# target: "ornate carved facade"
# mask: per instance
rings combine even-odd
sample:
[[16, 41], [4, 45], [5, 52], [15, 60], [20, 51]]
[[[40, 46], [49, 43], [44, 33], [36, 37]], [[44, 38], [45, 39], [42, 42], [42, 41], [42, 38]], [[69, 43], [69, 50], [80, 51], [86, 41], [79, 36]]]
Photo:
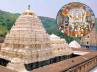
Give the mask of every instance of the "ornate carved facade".
[[94, 28], [89, 34], [81, 38], [80, 44], [87, 47], [88, 48], [91, 46], [96, 46], [97, 48], [97, 35], [96, 28]]
[[[40, 65], [39, 63], [42, 61], [46, 61], [44, 62], [45, 64], [47, 59], [49, 61], [54, 60], [52, 59], [59, 56], [63, 56], [72, 54], [72, 50], [70, 49], [68, 48], [70, 47], [65, 48], [65, 46], [64, 41], [59, 41], [62, 42], [60, 46], [59, 43], [54, 43], [56, 44], [54, 45], [52, 44], [50, 40], [49, 36], [46, 32], [42, 25], [41, 20], [29, 9], [27, 10], [17, 19], [15, 24], [11, 29], [9, 33], [7, 34], [4, 42], [1, 47], [0, 55], [0, 59], [1, 58], [8, 60], [12, 63], [14, 64], [11, 66], [14, 67], [13, 65], [16, 64], [18, 67], [17, 63], [28, 64], [30, 64], [32, 65], [29, 67], [33, 67], [31, 66], [34, 65], [34, 67], [38, 67], [36, 66], [35, 65]], [[27, 68], [29, 71], [28, 65]], [[54, 61], [50, 62], [50, 63], [54, 63], [52, 62]], [[61, 46], [62, 44], [64, 46]], [[33, 64], [31, 64], [31, 63], [35, 63]], [[18, 70], [15, 68], [14, 68], [14, 69]], [[11, 65], [10, 63], [9, 65]]]

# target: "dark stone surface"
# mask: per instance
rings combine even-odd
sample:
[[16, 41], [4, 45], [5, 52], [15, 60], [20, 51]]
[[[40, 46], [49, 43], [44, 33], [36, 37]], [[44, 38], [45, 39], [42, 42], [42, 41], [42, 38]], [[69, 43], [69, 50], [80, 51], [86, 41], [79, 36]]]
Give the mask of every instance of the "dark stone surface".
[[4, 66], [8, 66], [6, 65], [11, 61], [0, 58], [0, 65]]
[[38, 62], [31, 63], [29, 64], [25, 64], [25, 68], [29, 71], [30, 71], [37, 68], [45, 66], [51, 64], [59, 62], [67, 59], [79, 56], [79, 55], [72, 54], [68, 56], [63, 55], [65, 56], [59, 56], [46, 60]]

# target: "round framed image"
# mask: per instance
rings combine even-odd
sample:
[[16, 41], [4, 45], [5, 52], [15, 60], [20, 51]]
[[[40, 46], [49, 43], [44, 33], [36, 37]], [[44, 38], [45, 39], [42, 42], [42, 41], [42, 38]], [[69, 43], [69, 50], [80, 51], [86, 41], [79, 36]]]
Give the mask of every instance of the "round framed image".
[[74, 2], [67, 4], [62, 7], [59, 11], [56, 18], [57, 19], [57, 23], [59, 28], [59, 31], [60, 29], [62, 33], [63, 31], [64, 35], [65, 35], [73, 37], [81, 37], [86, 35], [91, 32], [95, 25], [95, 16], [93, 12], [90, 7], [82, 3], [77, 2]]

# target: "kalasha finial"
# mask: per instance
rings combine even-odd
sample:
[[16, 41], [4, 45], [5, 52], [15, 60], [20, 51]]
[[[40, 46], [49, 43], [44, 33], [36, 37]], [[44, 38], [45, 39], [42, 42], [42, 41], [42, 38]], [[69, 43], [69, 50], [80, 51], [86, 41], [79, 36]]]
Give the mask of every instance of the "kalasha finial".
[[24, 11], [24, 13], [22, 14], [27, 15], [32, 15], [33, 13], [31, 9], [29, 8], [32, 6], [28, 5], [28, 9]]
[[29, 11], [31, 6], [29, 5], [28, 5], [28, 9]]

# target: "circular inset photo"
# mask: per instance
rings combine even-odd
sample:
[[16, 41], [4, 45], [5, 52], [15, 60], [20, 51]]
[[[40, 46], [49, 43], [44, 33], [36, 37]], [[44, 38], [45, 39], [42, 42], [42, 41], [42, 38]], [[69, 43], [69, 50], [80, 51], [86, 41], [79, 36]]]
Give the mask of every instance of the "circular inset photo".
[[58, 26], [62, 33], [63, 31], [64, 35], [70, 36], [73, 37], [81, 37], [86, 35], [90, 32], [91, 32], [95, 24], [95, 16], [93, 12], [90, 7], [82, 3], [77, 2], [74, 2], [70, 3], [66, 5], [63, 6], [59, 11], [57, 15], [57, 22]]

